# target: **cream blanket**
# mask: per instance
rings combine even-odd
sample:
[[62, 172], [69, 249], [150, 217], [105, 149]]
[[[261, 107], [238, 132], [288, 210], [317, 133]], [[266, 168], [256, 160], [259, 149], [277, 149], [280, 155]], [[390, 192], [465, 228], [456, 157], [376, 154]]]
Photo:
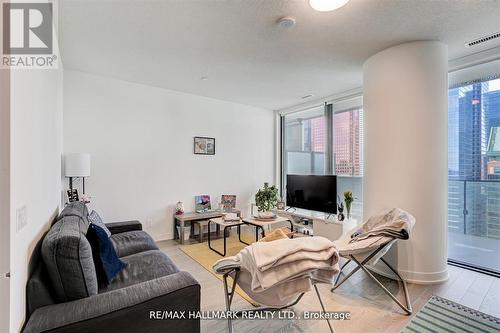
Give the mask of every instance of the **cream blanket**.
[[240, 251], [235, 258], [240, 263], [241, 267], [251, 275], [251, 292], [256, 293], [261, 293], [278, 286], [281, 299], [292, 295], [310, 290], [313, 283], [324, 283], [333, 284], [335, 275], [339, 272], [337, 250], [331, 241], [322, 237], [301, 237], [292, 239], [283, 239], [270, 242], [260, 242], [254, 243]]
[[352, 234], [350, 243], [367, 239], [371, 237], [380, 236], [384, 236], [402, 239], [408, 239], [411, 231], [415, 224], [415, 218], [407, 212], [399, 208], [395, 208], [384, 214], [370, 217], [366, 222], [362, 224], [358, 230]]

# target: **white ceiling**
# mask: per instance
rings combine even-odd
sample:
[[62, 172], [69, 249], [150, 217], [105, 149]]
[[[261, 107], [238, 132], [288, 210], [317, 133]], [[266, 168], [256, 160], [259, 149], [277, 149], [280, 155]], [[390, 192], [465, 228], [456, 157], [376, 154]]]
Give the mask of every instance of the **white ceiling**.
[[[465, 42], [500, 30], [500, 0], [352, 0], [345, 6], [333, 12], [323, 13], [312, 10], [306, 0], [188, 0], [141, 1], [132, 0], [62, 0], [59, 9], [62, 60], [66, 69], [72, 69], [144, 84], [272, 109], [277, 109], [305, 102], [300, 97], [312, 93], [313, 99], [359, 87], [362, 83], [362, 64], [371, 55], [388, 47], [409, 41], [426, 39], [439, 40], [449, 45], [449, 58], [453, 59], [500, 45], [500, 39], [469, 49], [464, 47]], [[291, 30], [283, 30], [275, 23], [282, 16], [294, 16], [298, 22]], [[205, 81], [201, 80], [202, 75], [210, 78]]]

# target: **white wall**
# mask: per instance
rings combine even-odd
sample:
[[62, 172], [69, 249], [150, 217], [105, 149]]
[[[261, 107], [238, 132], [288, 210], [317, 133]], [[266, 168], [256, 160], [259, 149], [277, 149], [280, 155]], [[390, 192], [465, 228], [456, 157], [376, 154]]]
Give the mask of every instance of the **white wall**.
[[[10, 174], [10, 69], [0, 69], [0, 226], [1, 230], [0, 235], [0, 275], [10, 271]], [[0, 332], [5, 332], [9, 331], [9, 322], [10, 286], [9, 278], [0, 278]], [[2, 29], [0, 25], [0, 34]]]
[[[246, 211], [259, 187], [266, 181], [274, 184], [274, 113], [268, 110], [102, 77], [74, 71], [64, 71], [64, 153], [87, 152], [91, 154], [91, 177], [86, 180], [87, 193], [93, 197], [92, 207], [96, 209], [106, 221], [130, 219], [139, 219], [156, 240], [173, 238], [173, 207], [177, 201], [184, 201], [187, 212], [194, 210], [194, 196], [198, 194], [209, 194], [212, 198], [212, 205], [216, 206], [221, 194], [236, 194], [238, 207]], [[216, 137], [216, 156], [205, 156], [193, 154], [193, 136]]]
[[[11, 221], [11, 247], [10, 251], [11, 261], [11, 300], [10, 307], [11, 319], [10, 328], [12, 332], [18, 331], [24, 321], [25, 311], [25, 292], [28, 270], [28, 264], [33, 248], [43, 233], [47, 230], [51, 222], [59, 210], [61, 201], [62, 110], [62, 70], [11, 70]], [[16, 230], [16, 210], [24, 204], [27, 208], [27, 225], [19, 231]]]

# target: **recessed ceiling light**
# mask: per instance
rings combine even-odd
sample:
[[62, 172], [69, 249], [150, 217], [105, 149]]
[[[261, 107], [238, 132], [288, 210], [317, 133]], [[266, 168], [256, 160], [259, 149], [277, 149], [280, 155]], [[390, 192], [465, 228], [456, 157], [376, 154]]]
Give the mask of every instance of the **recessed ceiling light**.
[[200, 79], [203, 81], [207, 81], [208, 79], [208, 77], [206, 76], [202, 76]]
[[309, 3], [312, 8], [318, 11], [323, 12], [332, 11], [341, 7], [345, 5], [349, 0], [309, 0]]

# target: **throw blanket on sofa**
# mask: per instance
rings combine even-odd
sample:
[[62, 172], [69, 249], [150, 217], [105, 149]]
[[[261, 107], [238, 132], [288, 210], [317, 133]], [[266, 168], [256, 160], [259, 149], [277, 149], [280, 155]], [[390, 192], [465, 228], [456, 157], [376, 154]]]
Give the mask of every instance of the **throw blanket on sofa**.
[[407, 212], [399, 208], [394, 208], [387, 213], [382, 215], [377, 215], [370, 218], [364, 223], [360, 227], [357, 231], [352, 234], [350, 243], [376, 236], [386, 236], [401, 239], [408, 239], [411, 231], [415, 223], [415, 218]]
[[301, 237], [292, 239], [283, 239], [270, 242], [257, 242], [243, 249], [236, 256], [236, 260], [240, 262], [242, 268], [250, 273], [252, 278], [251, 285], [252, 292], [260, 293], [277, 286], [282, 286], [281, 291], [283, 297], [299, 292], [304, 292], [310, 290], [312, 282], [333, 283], [334, 278], [338, 271], [338, 252], [331, 241], [322, 237]]

